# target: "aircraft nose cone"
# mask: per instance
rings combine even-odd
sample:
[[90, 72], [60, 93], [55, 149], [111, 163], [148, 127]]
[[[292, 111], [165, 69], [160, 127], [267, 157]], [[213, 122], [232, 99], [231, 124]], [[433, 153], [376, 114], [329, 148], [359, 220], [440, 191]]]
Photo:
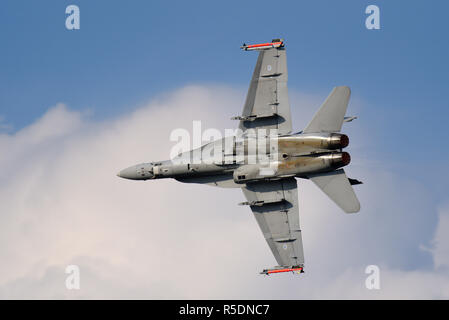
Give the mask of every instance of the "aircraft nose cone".
[[130, 167], [129, 167], [120, 171], [117, 175], [119, 177], [127, 179], [131, 179], [133, 180], [138, 178], [137, 176], [136, 167], [134, 166]]

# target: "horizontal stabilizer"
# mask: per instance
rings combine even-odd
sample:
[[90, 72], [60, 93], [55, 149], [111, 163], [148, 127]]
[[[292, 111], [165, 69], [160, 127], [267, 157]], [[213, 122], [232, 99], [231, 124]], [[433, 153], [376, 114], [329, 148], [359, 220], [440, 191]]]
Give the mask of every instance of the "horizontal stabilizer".
[[349, 180], [346, 175], [343, 169], [336, 170], [336, 171], [309, 176], [310, 179], [344, 211], [347, 213], [357, 213], [360, 209], [360, 204], [357, 198]]
[[305, 133], [334, 132], [339, 132], [342, 126], [347, 108], [351, 92], [349, 87], [345, 86], [340, 86], [334, 88], [315, 115], [311, 121], [303, 131]]

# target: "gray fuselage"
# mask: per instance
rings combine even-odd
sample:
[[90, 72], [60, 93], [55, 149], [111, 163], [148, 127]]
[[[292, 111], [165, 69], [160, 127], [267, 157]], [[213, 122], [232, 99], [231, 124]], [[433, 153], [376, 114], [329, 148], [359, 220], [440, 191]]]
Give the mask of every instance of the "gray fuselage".
[[228, 176], [236, 184], [244, 184], [252, 181], [277, 179], [291, 176], [302, 177], [316, 173], [330, 171], [347, 165], [351, 161], [348, 153], [341, 150], [348, 145], [349, 140], [346, 135], [338, 133], [329, 133], [307, 134], [298, 133], [291, 135], [259, 138], [246, 136], [238, 137], [227, 137], [204, 145], [200, 148], [183, 153], [170, 160], [137, 164], [120, 171], [119, 177], [135, 180], [142, 180], [168, 178], [174, 178], [181, 181], [191, 178], [210, 176]]

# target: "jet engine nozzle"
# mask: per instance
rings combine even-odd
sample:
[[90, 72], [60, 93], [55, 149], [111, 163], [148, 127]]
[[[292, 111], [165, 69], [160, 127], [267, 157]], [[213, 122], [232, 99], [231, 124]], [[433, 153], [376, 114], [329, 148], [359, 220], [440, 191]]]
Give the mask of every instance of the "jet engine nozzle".
[[330, 159], [331, 157], [331, 163], [332, 167], [337, 168], [343, 167], [348, 165], [350, 163], [351, 159], [350, 154], [346, 152], [343, 152], [339, 153], [335, 153], [331, 154]]
[[334, 133], [329, 138], [329, 148], [332, 149], [342, 149], [348, 146], [349, 144], [349, 138], [348, 136], [344, 134]]
[[306, 154], [317, 149], [334, 150], [343, 149], [349, 145], [349, 139], [347, 135], [339, 133], [312, 133], [308, 134], [301, 134], [296, 136], [292, 136], [282, 137], [276, 138], [277, 140], [279, 150], [283, 153], [292, 154]]

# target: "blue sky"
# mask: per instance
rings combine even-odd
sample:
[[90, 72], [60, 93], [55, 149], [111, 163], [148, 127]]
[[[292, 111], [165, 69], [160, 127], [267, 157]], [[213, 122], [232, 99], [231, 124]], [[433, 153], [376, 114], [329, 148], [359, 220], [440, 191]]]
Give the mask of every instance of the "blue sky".
[[[90, 144], [98, 135], [82, 140], [86, 124], [79, 124], [85, 111], [89, 111], [88, 120], [98, 124], [108, 123], [115, 133], [117, 118], [127, 123], [123, 136], [139, 139], [144, 132], [172, 129], [150, 121], [154, 115], [141, 110], [159, 105], [148, 101], [166, 94], [168, 102], [160, 104], [168, 108], [174, 105], [187, 116], [189, 112], [180, 107], [183, 96], [189, 105], [197, 101], [205, 118], [214, 119], [214, 114], [234, 116], [223, 111], [227, 91], [217, 90], [218, 104], [200, 89], [189, 88], [199, 96], [193, 97], [181, 89], [190, 85], [231, 88], [236, 91], [228, 95], [232, 111], [241, 109], [243, 101], [236, 101], [237, 92], [246, 92], [257, 55], [239, 50], [241, 43], [265, 42], [275, 37], [285, 37], [288, 52], [289, 88], [291, 94], [309, 97], [311, 101], [322, 101], [335, 85], [349, 85], [353, 91], [348, 115], [358, 115], [359, 119], [346, 126], [356, 147], [353, 168], [365, 174], [368, 183], [360, 188], [362, 204], [372, 214], [360, 217], [360, 232], [368, 235], [363, 244], [376, 253], [359, 253], [363, 261], [388, 256], [390, 266], [406, 269], [434, 267], [430, 253], [420, 250], [419, 245], [431, 246], [436, 230], [448, 230], [438, 222], [440, 209], [448, 205], [449, 171], [446, 166], [449, 160], [447, 123], [449, 119], [449, 44], [447, 40], [449, 3], [445, 1], [275, 1], [159, 1], [53, 1], [2, 1], [0, 8], [0, 136], [0, 146], [7, 146], [0, 160], [13, 166], [25, 159], [36, 159], [36, 163], [23, 163], [31, 174], [39, 174], [41, 166], [52, 173], [53, 168], [47, 168], [47, 156], [69, 154], [60, 167], [76, 162], [72, 169], [84, 160], [76, 158], [80, 151], [91, 150]], [[79, 212], [102, 213], [103, 201], [96, 207], [90, 204], [110, 198], [108, 194], [83, 202], [85, 181], [77, 181], [82, 187], [73, 189], [72, 183], [56, 188], [66, 173], [61, 170], [61, 175], [55, 175], [54, 182], [29, 188], [27, 180], [21, 192], [33, 190], [47, 194], [39, 189], [67, 190], [68, 196], [45, 207], [42, 214], [70, 211], [70, 207], [56, 207], [75, 199], [84, 207]], [[31, 149], [22, 140], [40, 127], [57, 127], [58, 134], [75, 131], [73, 140], [43, 145], [51, 151]], [[8, 197], [6, 192], [21, 181], [8, 172], [0, 185], [5, 191], [4, 211], [20, 213], [26, 205], [26, 196]], [[126, 159], [126, 152], [118, 156], [117, 150], [107, 150], [108, 162], [103, 171], [108, 183], [97, 188], [123, 195], [123, 184], [109, 182], [111, 162]], [[65, 28], [65, 7], [71, 4], [79, 5], [81, 15], [81, 30], [69, 31]], [[381, 15], [381, 30], [366, 30], [364, 9], [371, 4], [379, 5]], [[141, 155], [131, 140], [116, 142], [132, 155]], [[64, 103], [69, 109], [53, 109], [42, 120], [36, 120], [58, 103]], [[143, 125], [132, 117], [136, 109], [149, 121]], [[377, 229], [389, 234], [384, 240], [376, 239]], [[105, 149], [121, 137], [106, 138]], [[401, 227], [402, 242], [391, 241]], [[300, 106], [292, 104], [293, 114], [301, 116]], [[24, 214], [34, 217], [34, 202], [31, 200], [31, 209]], [[160, 141], [145, 140], [146, 144], [163, 146]], [[194, 189], [213, 198], [213, 191]], [[135, 187], [142, 199], [147, 191]], [[306, 106], [308, 114], [320, 105]], [[29, 128], [23, 135], [14, 135], [24, 128]], [[305, 123], [309, 119], [297, 119], [294, 123]], [[408, 261], [419, 261], [420, 265], [410, 265]], [[379, 241], [385, 250], [375, 248]], [[93, 151], [90, 156], [95, 161], [97, 155]], [[18, 166], [17, 175], [24, 174]], [[309, 212], [315, 208], [307, 203]], [[364, 181], [365, 176], [353, 176]], [[190, 209], [198, 214], [197, 208]]]

